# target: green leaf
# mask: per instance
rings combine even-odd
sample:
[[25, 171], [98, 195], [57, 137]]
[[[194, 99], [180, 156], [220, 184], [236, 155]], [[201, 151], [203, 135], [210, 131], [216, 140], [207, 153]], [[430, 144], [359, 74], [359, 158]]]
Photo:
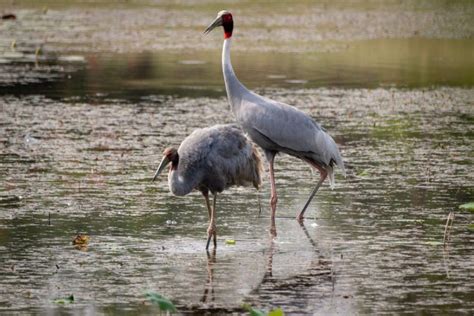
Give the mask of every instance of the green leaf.
[[474, 231], [474, 223], [472, 223], [467, 226], [468, 230], [473, 231]]
[[159, 309], [162, 311], [177, 312], [177, 310], [173, 303], [168, 299], [161, 295], [155, 292], [147, 292], [145, 295], [153, 304], [158, 305]]
[[71, 295], [70, 296], [62, 298], [55, 299], [54, 302], [56, 304], [64, 305], [69, 303], [73, 303], [74, 301], [74, 297], [75, 296]]
[[250, 305], [244, 303], [243, 308], [246, 310], [250, 313], [250, 316], [265, 316], [265, 313], [257, 309], [252, 308]]
[[271, 311], [266, 315], [270, 316], [283, 316], [285, 315], [282, 309], [280, 308], [276, 308], [278, 309], [275, 309]]
[[470, 211], [470, 212], [474, 212], [474, 202], [468, 202], [470, 203], [466, 203], [459, 206], [460, 209], [462, 209]]
[[369, 175], [369, 173], [367, 169], [365, 169], [360, 171], [359, 171], [357, 175], [357, 176], [361, 177], [365, 177]]

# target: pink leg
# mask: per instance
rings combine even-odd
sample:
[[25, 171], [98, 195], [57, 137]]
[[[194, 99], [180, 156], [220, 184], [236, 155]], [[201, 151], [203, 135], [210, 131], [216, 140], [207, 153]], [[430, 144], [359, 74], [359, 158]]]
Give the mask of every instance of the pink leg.
[[271, 186], [271, 197], [270, 201], [271, 211], [271, 224], [270, 233], [273, 237], [277, 236], [275, 220], [276, 208], [276, 206], [278, 199], [276, 191], [276, 187], [274, 175], [274, 158], [276, 153], [274, 153], [266, 152], [267, 159], [269, 164], [269, 170]]
[[208, 209], [209, 219], [209, 224], [207, 232], [208, 234], [208, 238], [206, 246], [206, 250], [210, 249], [209, 248], [210, 243], [212, 236], [213, 238], [214, 247], [215, 249], [217, 245], [216, 234], [216, 226], [215, 222], [216, 222], [215, 218], [216, 200], [217, 194], [214, 194], [213, 202], [213, 206], [212, 208], [209, 201], [208, 192], [204, 192], [202, 193], [205, 199], [207, 208]]

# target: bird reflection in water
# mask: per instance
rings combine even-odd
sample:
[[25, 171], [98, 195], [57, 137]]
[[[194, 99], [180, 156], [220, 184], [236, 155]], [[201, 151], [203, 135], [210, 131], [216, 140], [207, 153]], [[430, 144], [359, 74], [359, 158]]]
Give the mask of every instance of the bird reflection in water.
[[[208, 303], [209, 301], [213, 302], [215, 300], [213, 283], [214, 273], [214, 266], [216, 263], [216, 248], [213, 248], [211, 252], [207, 251], [207, 272], [208, 276], [203, 295], [201, 299], [202, 304], [203, 303]], [[209, 296], [209, 292], [210, 294], [210, 299]]]
[[[306, 238], [311, 246], [310, 249], [315, 253], [308, 267], [297, 274], [284, 278], [278, 278], [273, 275], [275, 254], [279, 254], [278, 243], [274, 238], [269, 238], [269, 244], [265, 251], [265, 271], [261, 281], [257, 285], [247, 296], [244, 302], [254, 306], [259, 306], [271, 304], [267, 299], [273, 296], [273, 300], [278, 299], [278, 293], [295, 293], [298, 297], [294, 300], [313, 300], [318, 295], [327, 296], [334, 291], [335, 275], [332, 270], [332, 262], [321, 255], [318, 245], [311, 236], [303, 223], [299, 223]], [[216, 257], [216, 249], [207, 252], [207, 261], [206, 265], [207, 273], [207, 278], [202, 296], [200, 302], [205, 304], [215, 302], [216, 297], [214, 289], [215, 269], [218, 265]], [[322, 285], [333, 290], [313, 295], [311, 288], [316, 287], [320, 288]], [[286, 297], [281, 299], [289, 302], [292, 300]], [[307, 297], [305, 293], [311, 294]], [[292, 289], [297, 291], [289, 291]]]
[[[332, 288], [332, 293], [334, 293], [335, 276], [333, 272], [332, 262], [321, 255], [317, 244], [310, 235], [305, 225], [301, 221], [300, 225], [303, 232], [315, 254], [312, 260], [307, 268], [295, 275], [290, 276], [286, 278], [278, 278], [273, 275], [274, 263], [274, 256], [279, 253], [278, 245], [272, 237], [269, 241], [269, 246], [266, 250], [266, 264], [264, 276], [255, 289], [250, 292], [245, 302], [253, 306], [265, 306], [273, 303], [268, 301], [269, 296], [273, 298], [272, 301], [277, 301], [281, 302], [288, 301], [290, 305], [297, 301], [315, 300], [318, 296], [325, 296], [331, 293], [326, 292], [316, 292], [310, 288], [325, 286]], [[293, 293], [297, 295], [294, 298], [288, 297], [288, 293]], [[282, 293], [283, 297], [278, 298], [277, 293]]]

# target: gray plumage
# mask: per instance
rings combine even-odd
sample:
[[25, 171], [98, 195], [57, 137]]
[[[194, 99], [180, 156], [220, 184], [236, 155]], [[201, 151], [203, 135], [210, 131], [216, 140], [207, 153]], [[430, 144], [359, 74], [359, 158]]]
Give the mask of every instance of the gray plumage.
[[188, 194], [194, 189], [201, 191], [208, 190], [212, 193], [219, 193], [231, 186], [236, 185], [245, 186], [250, 184], [258, 189], [261, 183], [261, 159], [253, 144], [246, 138], [238, 126], [230, 124], [228, 125], [217, 125], [207, 128], [197, 129], [184, 139], [178, 149], [179, 162], [176, 170], [170, 171], [168, 178], [170, 191], [175, 195], [182, 196]]
[[[255, 146], [245, 136], [237, 125], [229, 124], [227, 125], [217, 125], [210, 127], [196, 130], [185, 138], [177, 150], [173, 148], [165, 148], [164, 156], [155, 174], [154, 181], [169, 163], [170, 165], [168, 179], [169, 189], [174, 195], [183, 196], [195, 189], [202, 193], [205, 199], [209, 215], [208, 239], [206, 249], [208, 249], [211, 237], [214, 236], [214, 244], [216, 248], [216, 202], [217, 194], [231, 186], [238, 185], [243, 186], [252, 185], [258, 190], [261, 184], [262, 165], [260, 156]], [[209, 201], [209, 191], [213, 196], [213, 206]]]
[[309, 162], [313, 162], [328, 171], [328, 176], [332, 185], [333, 181], [333, 169], [334, 165], [339, 166], [345, 175], [344, 165], [339, 151], [336, 144], [331, 136], [316, 122], [304, 113], [292, 106], [265, 98], [255, 94], [248, 90], [247, 93], [240, 94], [242, 97], [240, 101], [232, 106], [237, 121], [248, 134], [252, 140], [266, 151], [275, 152], [283, 152]]
[[316, 122], [306, 114], [292, 106], [263, 97], [249, 90], [237, 79], [231, 64], [230, 53], [233, 25], [233, 19], [231, 13], [225, 10], [218, 13], [217, 18], [210, 24], [205, 33], [209, 32], [216, 27], [223, 26], [225, 37], [222, 55], [222, 65], [225, 84], [229, 103], [237, 122], [253, 141], [264, 150], [269, 165], [272, 190], [271, 204], [272, 210], [272, 233], [276, 235], [275, 220], [275, 212], [277, 200], [276, 189], [274, 178], [273, 164], [275, 155], [279, 152], [283, 152], [301, 159], [307, 162], [321, 173], [321, 178], [298, 217], [300, 221], [309, 203], [323, 181], [328, 177], [332, 186], [334, 182], [334, 168], [337, 164], [345, 176], [344, 164], [338, 148], [332, 137]]

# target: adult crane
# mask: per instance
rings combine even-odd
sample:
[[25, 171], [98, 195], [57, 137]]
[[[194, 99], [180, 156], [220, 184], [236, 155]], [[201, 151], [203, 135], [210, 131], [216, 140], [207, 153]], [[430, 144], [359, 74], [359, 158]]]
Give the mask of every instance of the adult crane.
[[[178, 149], [170, 148], [165, 148], [161, 162], [153, 178], [154, 182], [165, 167], [171, 163], [168, 176], [168, 182], [171, 193], [177, 196], [183, 196], [195, 189], [201, 192], [204, 196], [209, 215], [208, 238], [206, 246], [207, 251], [212, 235], [215, 248], [217, 244], [216, 223], [216, 195], [231, 186], [238, 185], [245, 186], [251, 184], [258, 190], [261, 184], [261, 175], [262, 165], [260, 156], [255, 146], [245, 136], [239, 127], [233, 124], [226, 125], [217, 125], [210, 127], [196, 130], [183, 140]], [[209, 191], [213, 196], [213, 202], [212, 207], [209, 200]]]
[[263, 149], [269, 168], [271, 187], [271, 197], [270, 201], [271, 211], [271, 234], [276, 236], [275, 214], [277, 201], [277, 197], [274, 173], [274, 157], [280, 151], [305, 161], [320, 172], [320, 179], [311, 193], [303, 208], [297, 217], [299, 221], [303, 220], [305, 212], [312, 199], [325, 179], [328, 178], [332, 187], [334, 183], [334, 168], [337, 164], [345, 176], [344, 165], [338, 148], [334, 140], [321, 126], [305, 113], [292, 106], [263, 97], [249, 90], [237, 79], [231, 63], [230, 52], [233, 28], [233, 17], [230, 12], [223, 10], [218, 13], [217, 17], [207, 28], [203, 33], [207, 34], [217, 27], [222, 26], [224, 31], [224, 41], [222, 55], [222, 65], [225, 84], [229, 103], [237, 122], [253, 141]]

